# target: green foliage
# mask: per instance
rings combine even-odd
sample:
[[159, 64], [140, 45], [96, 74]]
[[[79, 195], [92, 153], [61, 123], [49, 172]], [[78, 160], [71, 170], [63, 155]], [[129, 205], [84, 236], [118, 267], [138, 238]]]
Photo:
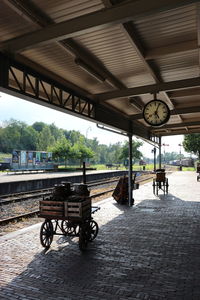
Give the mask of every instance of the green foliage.
[[86, 161], [84, 160], [89, 159], [93, 157], [94, 155], [94, 153], [91, 148], [90, 148], [86, 146], [82, 143], [78, 142], [80, 143], [73, 144], [75, 145], [72, 147], [73, 158], [79, 159], [80, 161], [80, 166], [82, 165], [83, 161]]
[[183, 146], [185, 151], [187, 152], [191, 152], [196, 155], [197, 155], [199, 160], [200, 160], [200, 134], [198, 133], [192, 133], [194, 134], [189, 134], [184, 136]]
[[[81, 164], [84, 160], [88, 163], [101, 165], [109, 163], [116, 164], [123, 164], [124, 160], [128, 158], [128, 143], [118, 143], [107, 146], [105, 145], [99, 144], [97, 138], [91, 139], [87, 139], [80, 132], [72, 130], [68, 131], [59, 128], [53, 124], [48, 125], [43, 122], [36, 122], [29, 127], [26, 123], [11, 119], [10, 121], [4, 122], [3, 126], [0, 129], [0, 151], [4, 153], [12, 153], [12, 149], [21, 150], [28, 150], [49, 151], [53, 152], [53, 157], [58, 160], [68, 162], [68, 164], [77, 164], [78, 160]], [[138, 149], [142, 144], [141, 142], [133, 141], [133, 157], [135, 160], [141, 158], [142, 154]]]
[[[171, 161], [176, 160], [180, 160], [181, 157], [181, 159], [185, 158], [183, 154], [180, 155], [180, 153], [174, 152], [165, 152], [167, 153], [162, 153], [161, 156], [161, 160], [162, 162], [169, 163]], [[157, 160], [159, 160], [159, 156], [157, 156]]]
[[57, 142], [55, 142], [53, 146], [49, 146], [47, 150], [53, 153], [53, 157], [54, 159], [58, 159], [60, 158], [65, 160], [65, 164], [66, 166], [66, 161], [71, 157], [72, 149], [71, 143], [63, 136], [64, 137], [60, 138]]
[[55, 140], [54, 136], [52, 136], [50, 129], [47, 125], [45, 126], [44, 126], [41, 132], [39, 132], [37, 144], [36, 143], [37, 150], [41, 150], [46, 151], [50, 146], [55, 144]]
[[18, 121], [11, 119], [10, 121], [6, 121], [0, 129], [0, 151], [3, 152], [9, 152], [11, 153], [13, 149], [24, 150], [22, 149], [35, 150], [36, 147], [35, 144], [37, 137], [37, 133], [29, 126], [28, 126], [23, 122]]
[[[136, 141], [133, 140], [132, 143], [132, 152], [133, 162], [135, 162], [137, 160], [142, 158], [142, 154], [139, 150], [139, 146], [140, 148], [143, 144], [142, 142]], [[119, 159], [124, 160], [124, 161], [128, 159], [129, 155], [129, 144], [128, 142], [124, 142], [126, 143], [122, 146], [122, 150], [121, 153], [119, 157]]]
[[32, 125], [33, 129], [34, 129], [38, 132], [41, 132], [46, 125], [44, 122], [36, 122]]

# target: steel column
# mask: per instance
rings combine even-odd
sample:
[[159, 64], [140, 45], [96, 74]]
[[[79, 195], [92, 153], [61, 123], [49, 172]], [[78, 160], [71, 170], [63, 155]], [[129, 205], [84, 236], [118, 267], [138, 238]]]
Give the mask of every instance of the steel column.
[[0, 55], [0, 86], [6, 88], [7, 88], [8, 84], [9, 72], [9, 62], [8, 58], [3, 56], [4, 55]]
[[156, 170], [156, 148], [155, 146], [153, 150], [154, 154], [154, 173]]
[[134, 201], [132, 193], [132, 136], [130, 133], [129, 138], [129, 164], [128, 181], [128, 203], [130, 207], [134, 204]]
[[161, 169], [161, 137], [159, 137], [159, 169]]
[[84, 160], [83, 165], [83, 184], [86, 184], [86, 164]]

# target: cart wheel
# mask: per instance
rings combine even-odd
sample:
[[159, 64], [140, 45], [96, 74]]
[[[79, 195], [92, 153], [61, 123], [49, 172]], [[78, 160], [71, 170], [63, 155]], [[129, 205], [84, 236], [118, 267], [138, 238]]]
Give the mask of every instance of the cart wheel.
[[63, 233], [67, 235], [73, 235], [78, 236], [79, 232], [79, 225], [75, 223], [70, 222], [66, 220], [63, 220], [61, 224], [61, 228]]
[[87, 237], [87, 233], [85, 229], [85, 226], [80, 226], [79, 235], [79, 248], [82, 252], [83, 251], [86, 249], [88, 240]]
[[47, 220], [42, 224], [40, 232], [40, 237], [41, 245], [45, 248], [49, 248], [52, 242], [53, 238], [53, 225], [51, 221], [52, 220]]
[[97, 223], [93, 220], [91, 220], [88, 225], [89, 225], [88, 239], [90, 242], [94, 240], [96, 237], [98, 233], [99, 228]]

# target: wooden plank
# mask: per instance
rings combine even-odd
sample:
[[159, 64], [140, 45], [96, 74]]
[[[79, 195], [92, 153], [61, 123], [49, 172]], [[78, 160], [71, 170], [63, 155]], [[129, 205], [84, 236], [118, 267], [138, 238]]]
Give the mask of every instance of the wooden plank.
[[78, 208], [76, 207], [68, 207], [68, 212], [74, 212], [72, 211], [77, 212], [81, 211], [80, 210], [79, 206]]
[[63, 213], [59, 212], [47, 211], [42, 211], [41, 215], [44, 217], [52, 216], [63, 217]]
[[63, 207], [64, 203], [60, 201], [54, 201], [46, 200], [42, 200], [41, 202], [40, 200], [40, 205], [62, 205]]
[[43, 211], [47, 210], [48, 212], [48, 210], [53, 211], [58, 211], [63, 212], [63, 207], [51, 206], [44, 206], [40, 207], [40, 210]]

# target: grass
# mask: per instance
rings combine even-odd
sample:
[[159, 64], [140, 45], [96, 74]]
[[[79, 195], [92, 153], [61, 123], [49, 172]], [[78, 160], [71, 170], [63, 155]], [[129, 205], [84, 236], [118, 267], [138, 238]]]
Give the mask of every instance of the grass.
[[182, 167], [182, 171], [195, 171], [196, 170], [195, 167]]

